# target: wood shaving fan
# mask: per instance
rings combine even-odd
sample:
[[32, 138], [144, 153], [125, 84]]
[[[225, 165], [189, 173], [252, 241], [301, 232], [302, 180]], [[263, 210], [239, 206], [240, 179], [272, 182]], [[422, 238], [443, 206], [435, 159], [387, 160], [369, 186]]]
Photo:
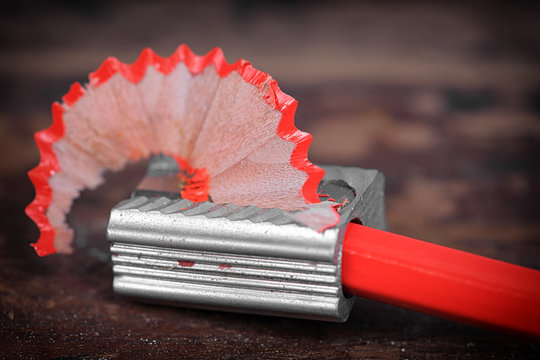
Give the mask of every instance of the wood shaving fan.
[[112, 57], [107, 59], [96, 72], [91, 73], [86, 87], [76, 82], [60, 102], [52, 105], [53, 125], [34, 135], [42, 157], [39, 165], [28, 173], [36, 191], [36, 197], [25, 211], [39, 226], [41, 236], [33, 246], [40, 256], [57, 252], [70, 254], [73, 231], [66, 223], [66, 215], [82, 190], [95, 188], [102, 183], [104, 172], [121, 170], [126, 164], [161, 153], [174, 156], [182, 172], [191, 179], [181, 191], [182, 197], [195, 201], [208, 200], [209, 194], [214, 202], [280, 208], [284, 210], [303, 210], [298, 213], [299, 220], [319, 231], [337, 224], [339, 216], [329, 201], [318, 205], [317, 187], [324, 174], [323, 170], [308, 161], [307, 154], [312, 136], [295, 128], [294, 117], [297, 101], [280, 90], [276, 81], [267, 74], [257, 70], [243, 59], [229, 65], [218, 47], [204, 56], [196, 56], [186, 45], [181, 45], [169, 58], [163, 58], [146, 48], [132, 65], [127, 65]]

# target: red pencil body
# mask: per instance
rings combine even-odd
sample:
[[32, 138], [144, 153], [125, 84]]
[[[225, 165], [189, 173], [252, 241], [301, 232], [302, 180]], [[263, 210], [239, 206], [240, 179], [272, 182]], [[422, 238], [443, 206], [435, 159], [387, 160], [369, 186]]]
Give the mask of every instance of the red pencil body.
[[348, 227], [344, 240], [342, 264], [342, 281], [345, 291], [356, 295], [423, 312], [444, 318], [476, 325], [520, 334], [540, 339], [540, 271], [535, 270], [452, 249], [351, 223]]

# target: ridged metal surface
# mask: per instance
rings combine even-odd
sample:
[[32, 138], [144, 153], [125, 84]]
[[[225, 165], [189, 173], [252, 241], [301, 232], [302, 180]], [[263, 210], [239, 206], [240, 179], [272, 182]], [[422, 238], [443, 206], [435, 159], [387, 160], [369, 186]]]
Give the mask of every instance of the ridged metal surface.
[[[115, 244], [110, 248], [113, 255], [114, 273], [121, 282], [132, 281], [137, 278], [163, 281], [169, 288], [179, 288], [188, 285], [211, 288], [215, 291], [221, 291], [233, 289], [258, 293], [266, 292], [294, 295], [305, 295], [313, 298], [320, 297], [319, 303], [324, 302], [326, 297], [336, 298], [341, 290], [337, 283], [336, 274], [337, 266], [330, 264], [321, 264], [305, 261], [280, 260], [211, 253], [202, 253], [190, 251], [169, 250], [164, 248], [135, 246], [120, 244]], [[237, 291], [237, 295], [242, 296], [241, 291]]]
[[221, 218], [233, 221], [246, 220], [255, 223], [267, 222], [278, 225], [290, 224], [295, 222], [289, 213], [277, 208], [261, 208], [254, 206], [240, 206], [232, 204], [216, 204], [212, 202], [192, 202], [186, 199], [170, 199], [166, 197], [152, 198], [141, 196], [126, 200], [118, 204], [115, 208], [117, 210], [129, 210], [136, 209], [140, 211], [158, 211], [165, 215], [174, 213], [189, 216], [201, 215], [209, 219], [216, 218]]
[[295, 222], [289, 213], [276, 209], [261, 209], [253, 206], [219, 205], [210, 202], [194, 203], [187, 200], [172, 200], [165, 197], [151, 198], [140, 196], [119, 203], [112, 211], [107, 232], [112, 254], [115, 292], [149, 301], [173, 303], [181, 306], [337, 321], [346, 321], [354, 299], [344, 297], [341, 285], [341, 244], [346, 226], [351, 219], [359, 217], [367, 226], [384, 227], [384, 206], [381, 195], [384, 181], [377, 171], [335, 167], [327, 168], [326, 180], [345, 178], [356, 196], [342, 211], [342, 219], [338, 225], [321, 233]]

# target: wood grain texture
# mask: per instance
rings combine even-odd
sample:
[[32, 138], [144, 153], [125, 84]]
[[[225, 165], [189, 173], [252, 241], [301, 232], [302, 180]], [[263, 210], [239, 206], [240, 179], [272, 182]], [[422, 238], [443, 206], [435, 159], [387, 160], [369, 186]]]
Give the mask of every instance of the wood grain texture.
[[372, 167], [382, 170], [387, 178], [388, 224], [394, 232], [530, 267], [540, 269], [539, 183], [540, 123], [540, 49], [539, 8], [525, 2], [516, 7], [479, 1], [464, 5], [423, 2], [375, 4], [294, 2], [290, 4], [238, 2], [194, 3], [94, 2], [73, 5], [61, 1], [29, 6], [19, 2], [8, 3], [0, 13], [0, 30], [3, 52], [0, 62], [0, 220], [0, 359], [233, 358], [485, 359], [538, 359], [540, 345], [370, 301], [358, 301], [347, 324], [338, 324], [172, 308], [136, 303], [115, 295], [111, 288], [112, 274], [104, 232], [110, 208], [120, 199], [125, 198], [144, 174], [144, 164], [135, 165], [111, 177], [100, 189], [82, 194], [68, 218], [77, 235], [75, 253], [71, 256], [55, 256], [39, 259], [28, 245], [38, 237], [38, 230], [22, 211], [34, 196], [25, 172], [38, 163], [38, 153], [31, 134], [50, 125], [50, 103], [61, 98], [73, 80], [83, 81], [108, 54], [132, 62], [143, 47], [150, 46], [165, 57], [184, 41], [200, 54], [219, 44], [230, 62], [243, 57], [278, 80], [282, 89], [299, 100], [296, 126], [315, 135], [310, 154], [313, 162]]

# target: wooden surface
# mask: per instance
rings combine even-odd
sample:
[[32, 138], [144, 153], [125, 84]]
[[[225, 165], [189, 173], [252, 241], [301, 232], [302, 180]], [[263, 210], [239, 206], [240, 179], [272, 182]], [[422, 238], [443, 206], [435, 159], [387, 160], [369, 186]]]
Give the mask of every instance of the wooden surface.
[[276, 78], [283, 90], [300, 100], [296, 126], [315, 135], [310, 154], [314, 162], [379, 168], [386, 174], [388, 222], [394, 232], [534, 268], [540, 269], [539, 181], [540, 127], [540, 28], [537, 8], [525, 3], [516, 8], [484, 1], [464, 6], [423, 3], [348, 4], [245, 2], [196, 4], [192, 3], [94, 2], [8, 3], [0, 15], [2, 54], [0, 58], [0, 200], [0, 357], [8, 359], [219, 358], [258, 358], [481, 359], [539, 359], [540, 345], [366, 300], [358, 300], [347, 323], [341, 324], [191, 310], [141, 304], [116, 296], [111, 289], [112, 274], [104, 233], [109, 209], [135, 186], [145, 166], [141, 163], [111, 177], [104, 187], [86, 193], [76, 202], [69, 219], [77, 234], [75, 254], [39, 259], [28, 245], [37, 239], [37, 229], [22, 211], [33, 198], [33, 188], [24, 173], [39, 161], [31, 133], [50, 125], [49, 103], [60, 99], [74, 80], [82, 81], [109, 54], [131, 62], [145, 45], [166, 56], [184, 41], [201, 54], [216, 45], [222, 46], [229, 61], [244, 57]]

